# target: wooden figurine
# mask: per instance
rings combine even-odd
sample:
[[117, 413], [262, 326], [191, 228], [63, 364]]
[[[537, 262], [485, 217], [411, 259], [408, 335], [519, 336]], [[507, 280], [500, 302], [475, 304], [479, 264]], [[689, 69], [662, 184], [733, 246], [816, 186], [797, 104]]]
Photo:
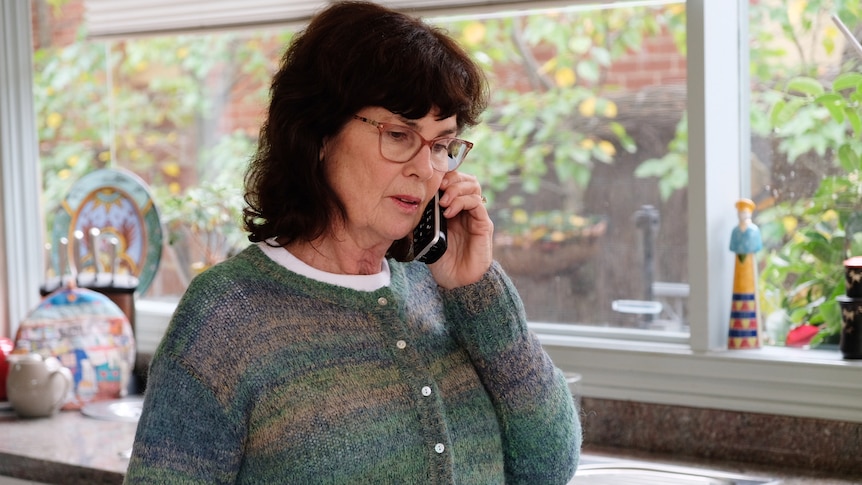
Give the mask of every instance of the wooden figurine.
[[755, 253], [762, 249], [762, 241], [759, 229], [751, 220], [751, 216], [755, 207], [754, 201], [748, 199], [740, 199], [736, 204], [739, 222], [732, 232], [730, 244], [730, 250], [736, 254], [734, 269], [733, 291], [728, 344], [729, 349], [760, 348], [759, 315], [757, 304], [757, 270]]

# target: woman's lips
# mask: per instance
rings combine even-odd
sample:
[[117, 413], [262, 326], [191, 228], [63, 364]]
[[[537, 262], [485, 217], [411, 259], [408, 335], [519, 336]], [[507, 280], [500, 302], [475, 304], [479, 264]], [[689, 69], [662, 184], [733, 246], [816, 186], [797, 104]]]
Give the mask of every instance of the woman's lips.
[[417, 211], [421, 202], [420, 198], [404, 195], [399, 195], [395, 196], [391, 196], [391, 200], [401, 209], [408, 212], [413, 212]]

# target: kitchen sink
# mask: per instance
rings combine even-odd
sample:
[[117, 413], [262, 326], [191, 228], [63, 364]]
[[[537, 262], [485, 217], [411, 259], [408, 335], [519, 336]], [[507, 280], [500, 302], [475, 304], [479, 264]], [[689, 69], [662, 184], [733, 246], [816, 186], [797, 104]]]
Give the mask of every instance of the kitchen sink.
[[577, 473], [568, 485], [777, 485], [782, 482], [772, 479], [738, 474], [698, 467], [681, 466], [645, 461], [610, 458], [583, 455]]

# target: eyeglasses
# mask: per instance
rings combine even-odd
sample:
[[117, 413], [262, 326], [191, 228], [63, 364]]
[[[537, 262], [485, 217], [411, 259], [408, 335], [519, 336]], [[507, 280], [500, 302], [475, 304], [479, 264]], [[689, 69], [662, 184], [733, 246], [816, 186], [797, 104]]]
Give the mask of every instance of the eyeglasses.
[[380, 155], [387, 160], [398, 163], [404, 163], [409, 161], [420, 151], [423, 146], [428, 146], [433, 169], [442, 172], [449, 172], [457, 169], [473, 146], [472, 142], [450, 137], [444, 137], [428, 140], [411, 128], [395, 124], [383, 123], [356, 115], [353, 115], [354, 119], [370, 124], [378, 128], [379, 132], [379, 145]]

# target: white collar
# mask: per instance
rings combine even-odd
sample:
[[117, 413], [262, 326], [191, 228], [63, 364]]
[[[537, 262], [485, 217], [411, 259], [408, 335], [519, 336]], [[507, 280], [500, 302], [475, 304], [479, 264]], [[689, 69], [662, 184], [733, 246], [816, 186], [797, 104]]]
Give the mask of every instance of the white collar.
[[371, 292], [390, 285], [391, 275], [387, 260], [383, 260], [382, 269], [379, 273], [368, 275], [346, 275], [326, 272], [315, 268], [298, 259], [285, 248], [277, 246], [273, 247], [269, 244], [276, 244], [275, 238], [257, 243], [258, 247], [275, 262], [293, 272], [317, 281], [361, 291]]

